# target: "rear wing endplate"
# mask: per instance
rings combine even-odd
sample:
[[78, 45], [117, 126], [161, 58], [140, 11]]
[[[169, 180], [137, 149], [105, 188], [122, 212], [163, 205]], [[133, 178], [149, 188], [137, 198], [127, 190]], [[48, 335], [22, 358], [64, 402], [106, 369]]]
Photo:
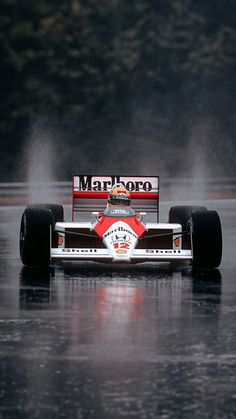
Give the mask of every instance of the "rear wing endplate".
[[109, 192], [114, 184], [121, 183], [125, 186], [130, 193], [131, 197], [131, 207], [137, 212], [147, 212], [147, 220], [158, 222], [159, 220], [159, 176], [101, 176], [83, 175], [73, 176], [72, 216], [72, 220], [76, 222], [76, 218], [81, 219], [81, 214], [86, 212], [91, 220], [91, 212], [102, 212], [106, 206]]

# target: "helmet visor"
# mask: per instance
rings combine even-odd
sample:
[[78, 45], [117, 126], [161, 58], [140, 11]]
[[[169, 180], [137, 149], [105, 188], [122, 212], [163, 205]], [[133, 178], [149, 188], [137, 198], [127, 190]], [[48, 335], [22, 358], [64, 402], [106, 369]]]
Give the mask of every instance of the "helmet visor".
[[127, 196], [117, 196], [111, 195], [109, 198], [109, 202], [111, 205], [126, 206], [130, 206], [131, 199]]

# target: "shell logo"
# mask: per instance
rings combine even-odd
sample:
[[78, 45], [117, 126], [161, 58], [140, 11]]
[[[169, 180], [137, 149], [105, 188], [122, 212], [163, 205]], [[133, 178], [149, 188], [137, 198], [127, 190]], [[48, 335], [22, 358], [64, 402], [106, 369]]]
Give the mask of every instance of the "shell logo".
[[127, 252], [127, 250], [125, 249], [120, 249], [116, 250], [116, 253], [119, 254], [126, 254]]

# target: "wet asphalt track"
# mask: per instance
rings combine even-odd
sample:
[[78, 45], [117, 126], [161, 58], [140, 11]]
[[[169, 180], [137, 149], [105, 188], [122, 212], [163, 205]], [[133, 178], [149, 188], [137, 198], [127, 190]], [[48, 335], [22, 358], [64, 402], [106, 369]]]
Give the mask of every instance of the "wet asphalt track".
[[[78, 269], [70, 265], [42, 271], [24, 270], [18, 257], [18, 236], [21, 208], [0, 208], [0, 418], [31, 418], [88, 418], [105, 419], [116, 418], [209, 419], [236, 418], [236, 205], [236, 201], [219, 201], [207, 203], [208, 208], [218, 210], [222, 220], [224, 235], [224, 257], [220, 270], [212, 274], [195, 275], [189, 266], [170, 268], [168, 264], [135, 266], [130, 268], [110, 268], [97, 264], [84, 264]], [[162, 214], [167, 208], [163, 205]]]

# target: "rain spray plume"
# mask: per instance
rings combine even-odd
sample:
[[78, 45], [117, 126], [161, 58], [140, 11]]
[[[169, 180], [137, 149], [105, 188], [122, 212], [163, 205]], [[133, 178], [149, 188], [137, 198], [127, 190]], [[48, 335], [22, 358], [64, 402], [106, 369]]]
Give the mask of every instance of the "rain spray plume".
[[54, 182], [55, 180], [54, 175], [55, 149], [55, 142], [53, 136], [50, 131], [42, 122], [32, 123], [32, 127], [28, 142], [27, 151], [27, 177], [29, 188], [28, 193], [29, 199], [29, 203], [37, 203], [56, 202], [56, 195]]
[[[210, 121], [202, 121], [202, 120], [188, 128], [190, 132], [185, 144], [180, 150], [176, 149], [175, 159], [178, 163], [178, 167], [177, 176], [167, 176], [166, 180], [169, 185], [168, 195], [169, 199], [181, 205], [190, 201], [201, 203], [208, 199], [209, 199], [209, 182], [212, 177], [214, 166], [210, 159], [210, 150], [209, 152], [211, 138], [213, 137], [213, 130]], [[173, 154], [170, 150], [170, 158], [174, 163]]]

